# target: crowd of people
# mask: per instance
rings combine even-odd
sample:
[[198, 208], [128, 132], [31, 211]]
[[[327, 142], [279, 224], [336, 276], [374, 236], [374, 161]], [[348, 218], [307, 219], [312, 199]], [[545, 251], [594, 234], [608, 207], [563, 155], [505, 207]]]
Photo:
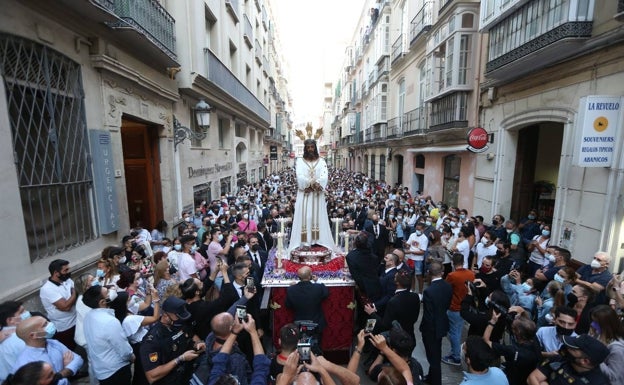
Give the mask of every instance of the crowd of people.
[[[29, 312], [19, 300], [0, 303], [0, 378], [7, 384], [65, 384], [87, 374], [92, 384], [195, 384], [293, 384], [311, 383], [356, 385], [361, 381], [357, 373], [362, 370], [379, 384], [441, 384], [442, 365], [462, 366], [465, 372], [462, 384], [561, 384], [565, 383], [624, 384], [623, 285], [619, 275], [609, 272], [610, 255], [598, 251], [590, 264], [574, 269], [573, 252], [558, 246], [550, 236], [550, 226], [534, 209], [516, 221], [494, 214], [491, 221], [402, 186], [390, 186], [357, 173], [332, 168], [324, 190], [329, 218], [341, 218], [343, 229], [352, 239], [346, 258], [358, 298], [357, 332], [351, 358], [346, 368], [331, 362], [316, 349], [305, 358], [297, 347], [302, 332], [296, 324], [288, 324], [280, 330], [280, 354], [266, 355], [262, 337], [270, 334], [267, 309], [261, 309], [262, 277], [279, 228], [278, 218], [293, 218], [298, 190], [295, 173], [287, 170], [209, 202], [200, 202], [192, 212], [182, 212], [182, 221], [172, 228], [163, 220], [150, 232], [139, 224], [118, 245], [105, 248], [91, 273], [72, 278], [70, 262], [56, 259], [49, 264], [50, 277], [39, 290], [44, 313]], [[294, 308], [298, 319], [311, 319], [322, 325], [331, 314], [323, 315], [319, 301], [312, 309], [300, 309], [298, 299], [312, 293], [322, 301], [329, 294], [308, 269], [299, 270], [300, 284], [290, 290], [287, 306]], [[412, 354], [418, 341], [424, 345], [429, 370], [427, 374]], [[442, 339], [449, 339], [451, 351], [442, 352]]]

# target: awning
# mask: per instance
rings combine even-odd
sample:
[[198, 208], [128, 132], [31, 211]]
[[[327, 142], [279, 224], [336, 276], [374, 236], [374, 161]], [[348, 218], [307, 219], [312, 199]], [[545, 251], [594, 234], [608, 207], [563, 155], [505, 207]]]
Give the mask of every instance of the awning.
[[417, 148], [413, 148], [407, 149], [407, 152], [415, 153], [438, 152], [460, 152], [467, 151], [468, 144], [460, 144], [462, 145], [444, 146], [429, 146]]

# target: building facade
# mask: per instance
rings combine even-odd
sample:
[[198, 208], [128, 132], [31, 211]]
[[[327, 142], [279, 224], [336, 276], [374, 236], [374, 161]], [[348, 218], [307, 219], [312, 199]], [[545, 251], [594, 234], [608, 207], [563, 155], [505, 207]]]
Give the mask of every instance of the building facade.
[[[168, 222], [170, 231], [180, 219], [182, 210], [191, 210], [201, 202], [235, 191], [239, 185], [259, 180], [272, 171], [265, 140], [283, 135], [290, 123], [290, 100], [269, 7], [264, 1], [220, 1], [94, 0], [89, 1], [1, 0], [0, 31], [0, 129], [8, 140], [3, 141], [1, 223], [13, 249], [3, 257], [4, 271], [0, 285], [2, 299], [23, 298], [36, 291], [48, 276], [48, 262], [58, 258], [69, 260], [75, 271], [93, 264], [106, 246], [115, 245], [138, 223], [150, 231], [162, 218]], [[211, 107], [209, 125], [195, 118], [202, 100]], [[280, 149], [287, 148], [287, 140], [279, 140]]]

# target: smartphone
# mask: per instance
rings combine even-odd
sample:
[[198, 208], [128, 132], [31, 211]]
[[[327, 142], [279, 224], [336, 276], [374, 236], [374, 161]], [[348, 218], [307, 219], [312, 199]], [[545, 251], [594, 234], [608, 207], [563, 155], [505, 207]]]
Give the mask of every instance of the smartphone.
[[299, 355], [299, 363], [310, 363], [311, 361], [311, 356], [310, 352], [311, 344], [309, 343], [299, 343], [297, 344], [297, 348]]
[[246, 322], [247, 317], [246, 306], [242, 305], [237, 305], [236, 310], [236, 315], [240, 322], [241, 320], [241, 323], [244, 319]]
[[377, 319], [368, 319], [366, 323], [365, 330], [364, 328], [365, 333], [372, 333], [373, 330], [376, 324]]
[[253, 291], [255, 288], [255, 282], [254, 277], [250, 276], [247, 276], [245, 280], [246, 284], [245, 284], [249, 291]]

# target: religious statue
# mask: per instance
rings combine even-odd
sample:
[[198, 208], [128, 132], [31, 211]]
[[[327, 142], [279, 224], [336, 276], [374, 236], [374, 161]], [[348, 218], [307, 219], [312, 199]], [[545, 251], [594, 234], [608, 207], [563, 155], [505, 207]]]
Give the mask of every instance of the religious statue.
[[320, 158], [315, 140], [307, 138], [304, 142], [304, 151], [303, 158], [298, 158], [296, 162], [296, 176], [298, 189], [289, 247], [290, 251], [302, 246], [310, 246], [316, 244], [323, 246], [330, 250], [334, 250], [334, 243], [329, 222], [324, 191], [328, 182], [328, 170], [325, 160]]

